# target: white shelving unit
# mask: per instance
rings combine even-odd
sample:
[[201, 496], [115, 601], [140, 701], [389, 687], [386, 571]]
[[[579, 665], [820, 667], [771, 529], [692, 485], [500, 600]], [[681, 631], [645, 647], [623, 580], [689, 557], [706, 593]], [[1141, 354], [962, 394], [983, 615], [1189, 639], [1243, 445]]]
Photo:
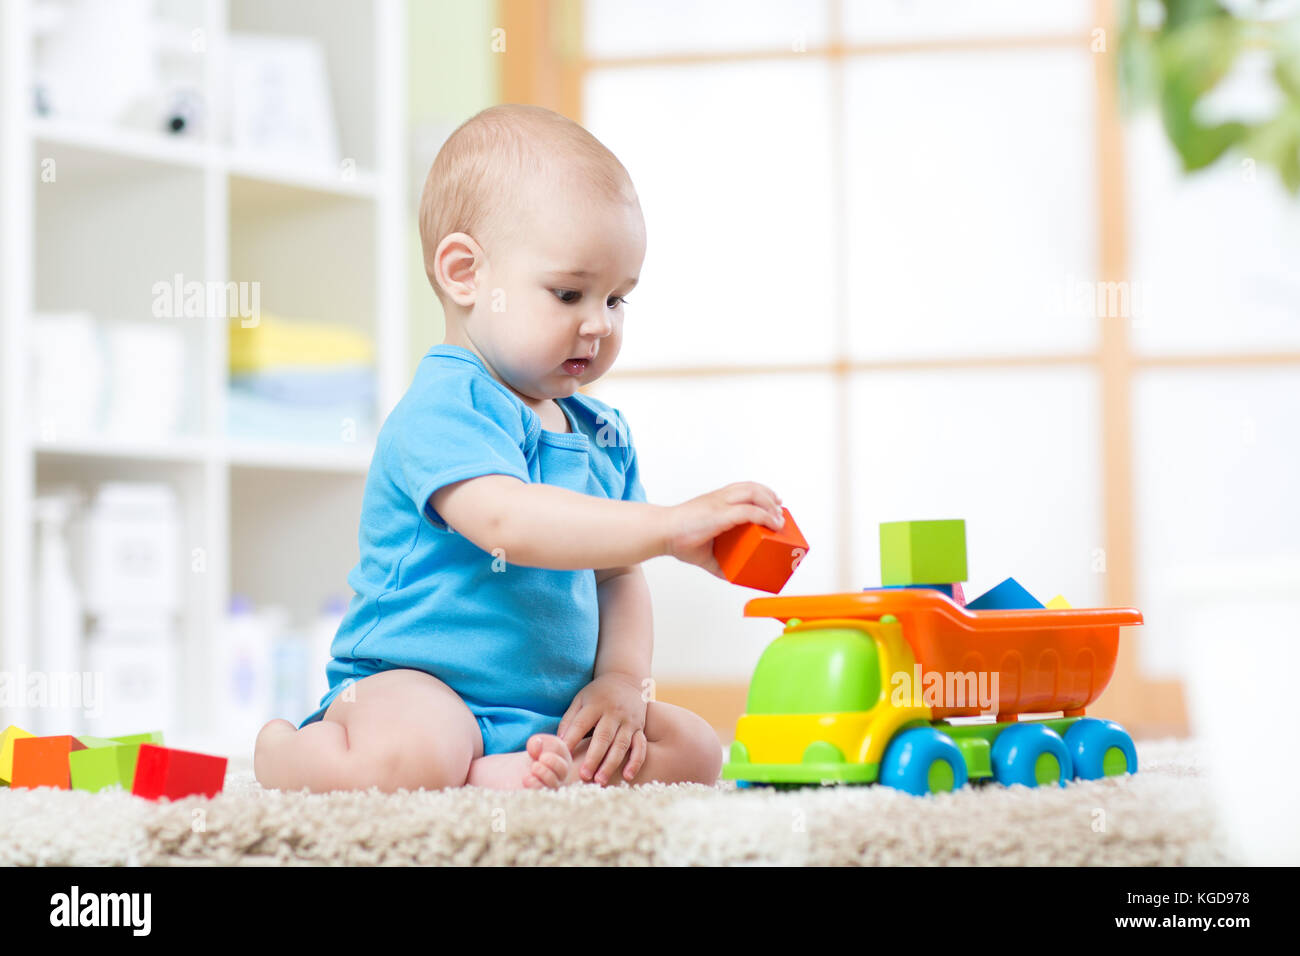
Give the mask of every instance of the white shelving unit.
[[[158, 4], [158, 15], [196, 38], [207, 122], [192, 136], [81, 124], [37, 115], [31, 102], [38, 2], [7, 0], [0, 6], [0, 551], [0, 672], [19, 676], [34, 669], [34, 499], [47, 488], [71, 482], [88, 495], [105, 480], [165, 481], [176, 491], [182, 527], [182, 603], [177, 622], [177, 707], [167, 742], [193, 749], [211, 748], [221, 739], [213, 717], [212, 651], [233, 592], [284, 607], [303, 624], [329, 596], [350, 597], [345, 578], [357, 559], [357, 526], [364, 482], [373, 447], [373, 429], [324, 443], [235, 439], [227, 434], [228, 315], [158, 320], [184, 326], [186, 398], [178, 434], [152, 437], [96, 435], [69, 438], [43, 431], [27, 382], [32, 315], [83, 309], [102, 321], [150, 317], [153, 284], [180, 274], [187, 280], [259, 282], [262, 313], [347, 324], [369, 335], [375, 344], [376, 428], [410, 383], [407, 350], [406, 6], [403, 0], [275, 0], [183, 0]], [[295, 169], [232, 149], [218, 118], [230, 92], [226, 39], [233, 33], [311, 36], [324, 51], [343, 162], [339, 168]], [[0, 727], [35, 719], [23, 700], [0, 700]], [[43, 182], [41, 173], [52, 161], [57, 182]]]

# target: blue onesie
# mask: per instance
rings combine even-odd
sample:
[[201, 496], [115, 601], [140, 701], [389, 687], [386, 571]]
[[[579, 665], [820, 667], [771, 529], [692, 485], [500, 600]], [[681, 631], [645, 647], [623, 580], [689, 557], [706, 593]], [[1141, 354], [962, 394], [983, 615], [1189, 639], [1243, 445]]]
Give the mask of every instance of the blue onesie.
[[473, 351], [442, 343], [431, 348], [418, 365], [413, 382], [381, 427], [365, 486], [359, 534], [359, 561], [346, 579], [355, 593], [333, 641], [326, 673], [329, 687], [318, 707], [299, 727], [320, 719], [338, 693], [352, 682], [387, 669], [412, 668], [431, 673], [454, 689], [478, 720], [486, 754], [522, 751], [532, 733], [554, 733], [574, 697], [592, 679], [600, 624], [594, 570], [554, 570], [513, 565], [508, 554], [487, 553], [445, 523], [427, 502], [434, 491], [459, 480], [489, 474], [511, 475], [527, 482], [543, 482], [598, 497], [645, 502], [634, 448], [621, 412], [580, 392], [558, 401], [572, 429], [568, 434], [543, 430], [538, 415], [491, 375]]

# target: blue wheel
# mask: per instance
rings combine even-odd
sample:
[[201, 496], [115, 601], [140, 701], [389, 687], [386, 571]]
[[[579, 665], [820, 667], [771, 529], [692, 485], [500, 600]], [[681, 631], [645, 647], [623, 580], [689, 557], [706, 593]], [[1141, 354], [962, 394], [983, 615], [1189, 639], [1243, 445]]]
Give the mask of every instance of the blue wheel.
[[958, 790], [967, 783], [968, 773], [964, 759], [953, 740], [932, 727], [918, 727], [901, 732], [891, 740], [882, 759], [879, 780], [881, 784], [919, 796], [935, 792]]
[[1040, 723], [1015, 724], [1002, 731], [994, 741], [991, 753], [992, 766], [996, 780], [1006, 786], [1017, 784], [1032, 787], [1054, 782], [1064, 787], [1073, 776], [1073, 764], [1064, 740], [1049, 727]]
[[1064, 742], [1073, 761], [1075, 778], [1086, 780], [1137, 772], [1137, 757], [1134, 743], [1123, 727], [1114, 721], [1092, 718], [1082, 718], [1069, 727], [1065, 735]]

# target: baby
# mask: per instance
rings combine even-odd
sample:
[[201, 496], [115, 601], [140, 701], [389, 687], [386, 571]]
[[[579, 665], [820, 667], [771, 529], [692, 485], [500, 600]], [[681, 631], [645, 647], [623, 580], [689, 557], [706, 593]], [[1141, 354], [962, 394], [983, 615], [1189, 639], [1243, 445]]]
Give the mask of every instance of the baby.
[[334, 639], [321, 706], [298, 727], [280, 718], [265, 725], [256, 740], [255, 773], [263, 787], [310, 790], [558, 787], [574, 783], [715, 782], [723, 760], [719, 739], [703, 718], [649, 694], [653, 634], [650, 597], [640, 562], [665, 554], [723, 576], [711, 551], [714, 537], [743, 522], [782, 527], [780, 498], [762, 484], [738, 482], [672, 507], [647, 503], [627, 424], [618, 410], [578, 391], [610, 370], [622, 345], [625, 299], [637, 282], [645, 254], [645, 228], [636, 192], [622, 163], [581, 126], [540, 106], [502, 105], [478, 113], [451, 134], [430, 168], [420, 206], [420, 229], [427, 275], [446, 312], [446, 342], [431, 348], [379, 433], [364, 492], [357, 563], [347, 580], [356, 593]]

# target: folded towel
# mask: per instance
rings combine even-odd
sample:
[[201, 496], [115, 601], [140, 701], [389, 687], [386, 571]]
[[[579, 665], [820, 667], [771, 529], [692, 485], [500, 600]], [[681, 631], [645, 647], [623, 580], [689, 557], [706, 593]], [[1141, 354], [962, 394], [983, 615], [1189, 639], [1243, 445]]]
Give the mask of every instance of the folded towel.
[[230, 379], [231, 388], [272, 400], [303, 407], [329, 405], [344, 402], [372, 403], [375, 395], [375, 373], [369, 366], [331, 366], [276, 367], [256, 372], [232, 375]]
[[373, 402], [349, 401], [315, 407], [298, 407], [250, 393], [245, 390], [232, 388], [227, 391], [227, 431], [232, 437], [332, 444], [343, 442], [368, 443], [375, 435]]
[[356, 329], [339, 324], [287, 319], [263, 311], [256, 326], [244, 328], [240, 317], [232, 317], [229, 327], [229, 365], [232, 374], [246, 373], [279, 366], [364, 365], [373, 363], [374, 349], [371, 339]]

